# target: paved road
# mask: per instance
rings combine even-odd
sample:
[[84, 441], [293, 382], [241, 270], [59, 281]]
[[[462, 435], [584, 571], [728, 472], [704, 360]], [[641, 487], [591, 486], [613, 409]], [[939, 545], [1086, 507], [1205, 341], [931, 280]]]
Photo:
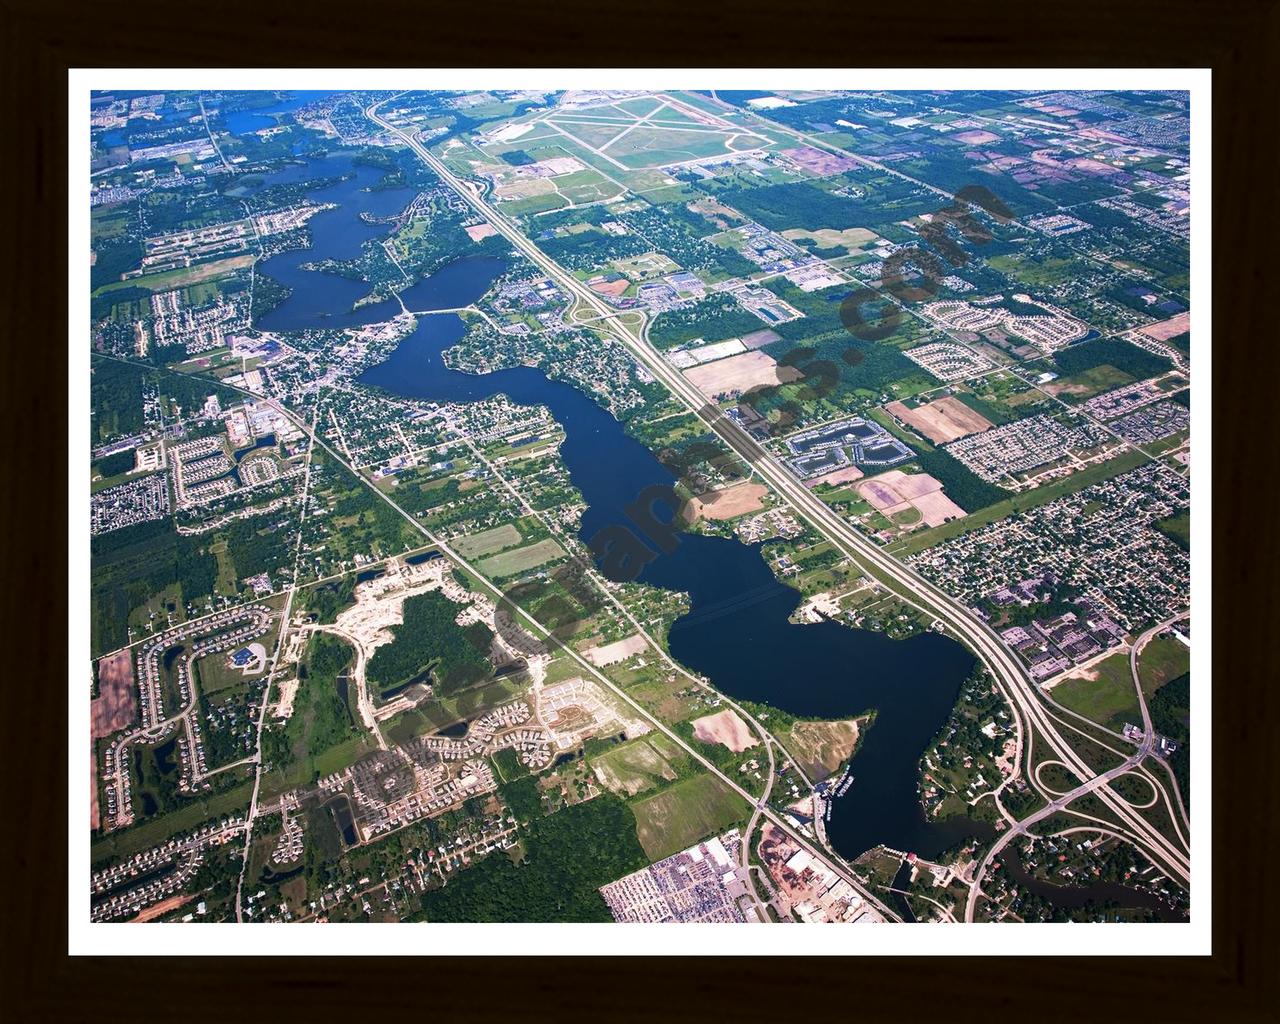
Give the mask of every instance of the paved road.
[[[1154, 728], [1152, 724], [1139, 673], [1138, 663], [1142, 650], [1151, 639], [1175, 623], [1189, 618], [1189, 613], [1183, 613], [1153, 627], [1140, 636], [1132, 646], [1130, 654], [1130, 668], [1143, 721], [1144, 737], [1155, 737]], [[1176, 778], [1166, 763], [1162, 761], [1169, 779], [1169, 786], [1175, 801], [1170, 801], [1166, 791], [1152, 780], [1158, 795], [1163, 795], [1175, 828], [1181, 836], [1182, 832], [1178, 819], [1190, 826], [1189, 816], [1184, 806]], [[1173, 804], [1176, 800], [1176, 812]]]
[[207, 115], [203, 101], [203, 96], [201, 93], [198, 97], [199, 106], [203, 122], [208, 138], [218, 157], [226, 170], [233, 175], [238, 173], [238, 169], [228, 162], [220, 148], [208, 122]]
[[1151, 639], [1175, 623], [1190, 616], [1185, 613], [1173, 617], [1152, 627], [1137, 638], [1130, 648], [1130, 670], [1143, 723], [1144, 738], [1152, 737], [1154, 732], [1139, 672], [1138, 662], [1142, 651]]
[[[305, 529], [315, 447], [314, 443], [308, 446], [301, 498], [299, 526], [289, 587], [281, 613], [280, 625], [256, 725], [255, 742], [255, 769], [252, 793], [246, 820], [245, 841], [236, 889], [235, 908], [237, 924], [243, 922], [243, 889], [250, 857], [254, 822], [258, 813], [261, 783], [263, 775], [262, 740], [272, 687], [281, 671], [280, 661], [288, 633], [293, 603], [298, 590], [297, 581]], [[310, 427], [310, 435], [315, 438], [315, 428], [320, 412], [318, 401]], [[272, 402], [273, 409], [290, 418], [282, 403]]]
[[1098, 789], [1113, 780], [1132, 771], [1149, 752], [1149, 741], [1145, 739], [1143, 747], [1120, 765], [1100, 775], [1095, 776], [1069, 792], [1053, 799], [1047, 805], [1004, 832], [988, 851], [975, 870], [965, 909], [965, 922], [972, 922], [980, 889], [980, 884], [991, 863], [1013, 839], [1029, 833], [1032, 826], [1062, 810], [1076, 800]]

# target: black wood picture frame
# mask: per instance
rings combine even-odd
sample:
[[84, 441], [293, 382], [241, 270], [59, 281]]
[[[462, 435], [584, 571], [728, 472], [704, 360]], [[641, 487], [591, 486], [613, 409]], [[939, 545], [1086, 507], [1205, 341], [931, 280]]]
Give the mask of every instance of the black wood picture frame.
[[[780, 1019], [807, 1014], [864, 1019], [990, 1020], [1013, 1014], [1045, 1019], [1274, 1020], [1280, 1016], [1273, 923], [1278, 907], [1271, 855], [1277, 841], [1276, 640], [1275, 406], [1274, 248], [1280, 4], [1251, 0], [1046, 4], [999, 2], [978, 7], [933, 1], [906, 5], [651, 2], [608, 7], [571, 0], [547, 6], [499, 0], [477, 7], [391, 0], [358, 6], [323, 0], [290, 6], [232, 0], [195, 7], [141, 0], [125, 5], [7, 0], [0, 6], [5, 256], [3, 418], [11, 468], [0, 499], [6, 521], [4, 619], [10, 652], [2, 692], [6, 791], [0, 917], [6, 937], [0, 1012], [8, 1020], [131, 1020], [171, 1013], [188, 1020], [335, 1017], [398, 1011], [451, 1021], [549, 1017], [635, 1020]], [[487, 958], [480, 934], [465, 956], [419, 960], [184, 958], [180, 930], [174, 930], [172, 959], [71, 958], [67, 954], [67, 664], [66, 340], [67, 69], [93, 67], [500, 67], [504, 66], [773, 67], [1209, 67], [1213, 69], [1213, 749], [1213, 955], [1168, 961], [1142, 956], [1142, 926], [1132, 926], [1133, 957], [885, 959], [594, 958], [569, 929], [544, 960]]]

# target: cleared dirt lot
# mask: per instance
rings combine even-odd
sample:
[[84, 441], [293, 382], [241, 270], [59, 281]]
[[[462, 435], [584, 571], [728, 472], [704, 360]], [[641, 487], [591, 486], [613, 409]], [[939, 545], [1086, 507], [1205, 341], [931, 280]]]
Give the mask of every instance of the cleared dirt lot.
[[593, 647], [583, 652], [583, 656], [598, 668], [621, 662], [634, 655], [643, 652], [649, 644], [639, 632], [631, 636], [615, 642], [605, 645]]
[[855, 466], [846, 466], [805, 482], [807, 487], [813, 488], [821, 484], [833, 485], [855, 481], [861, 479], [864, 475], [862, 471]]
[[160, 901], [141, 911], [138, 915], [131, 919], [130, 923], [144, 923], [158, 918], [183, 906], [195, 897], [190, 894], [180, 893]]
[[631, 284], [630, 280], [624, 279], [611, 282], [600, 282], [589, 286], [595, 292], [602, 294], [615, 297], [624, 293]]
[[955, 136], [955, 139], [968, 145], [984, 145], [998, 140], [1000, 136], [988, 131], [979, 129], [966, 132]]
[[100, 827], [95, 741], [126, 727], [133, 722], [136, 714], [133, 663], [130, 651], [126, 649], [99, 661], [98, 670], [99, 696], [91, 701], [90, 810], [91, 828]]
[[1166, 340], [1187, 332], [1190, 328], [1190, 312], [1184, 312], [1164, 321], [1149, 325], [1140, 329], [1140, 333], [1157, 340]]
[[890, 470], [854, 486], [859, 494], [875, 508], [890, 517], [913, 507], [920, 512], [923, 522], [929, 526], [941, 525], [950, 518], [962, 518], [966, 512], [944, 495], [941, 483], [928, 474], [906, 474], [898, 470]]
[[91, 734], [94, 740], [108, 735], [130, 724], [134, 719], [136, 712], [132, 657], [127, 649], [100, 660], [98, 667], [99, 696], [91, 702]]
[[726, 709], [718, 713], [693, 720], [692, 724], [695, 736], [704, 742], [722, 744], [737, 754], [759, 743], [747, 723], [731, 709]]
[[762, 506], [762, 499], [767, 490], [766, 486], [757, 483], [745, 482], [725, 488], [705, 492], [691, 499], [685, 513], [691, 523], [700, 519], [727, 520], [746, 513], [759, 510]]
[[792, 229], [782, 232], [782, 236], [789, 240], [811, 239], [824, 248], [844, 248], [850, 252], [856, 252], [879, 239], [876, 233], [866, 228], [854, 227], [841, 230], [822, 228], [815, 231], [809, 231], [801, 229]]
[[802, 721], [795, 723], [791, 730], [791, 749], [810, 777], [816, 781], [826, 778], [835, 773], [851, 755], [858, 741], [859, 725], [857, 720], [838, 721]]
[[775, 331], [768, 329], [762, 329], [742, 336], [741, 341], [748, 350], [756, 350], [780, 340], [781, 336]]
[[993, 424], [953, 395], [912, 409], [900, 401], [891, 402], [884, 407], [887, 412], [921, 432], [933, 443], [943, 443], [992, 428]]
[[772, 357], [761, 351], [751, 351], [683, 371], [685, 377], [709, 398], [714, 399], [723, 396], [736, 396], [756, 386], [791, 382], [799, 378], [799, 372], [793, 367], [779, 368]]

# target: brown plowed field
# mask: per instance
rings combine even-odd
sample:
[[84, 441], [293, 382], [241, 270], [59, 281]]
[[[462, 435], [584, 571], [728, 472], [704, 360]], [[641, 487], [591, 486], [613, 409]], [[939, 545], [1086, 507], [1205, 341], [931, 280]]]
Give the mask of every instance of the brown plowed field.
[[900, 401], [890, 403], [885, 406], [887, 412], [918, 430], [934, 443], [943, 443], [989, 429], [994, 425], [984, 417], [952, 395], [913, 409], [908, 408]]

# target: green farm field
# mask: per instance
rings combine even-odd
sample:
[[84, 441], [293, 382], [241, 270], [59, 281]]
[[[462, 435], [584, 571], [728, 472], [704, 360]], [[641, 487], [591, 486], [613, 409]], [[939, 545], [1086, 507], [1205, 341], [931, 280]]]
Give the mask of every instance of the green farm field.
[[657, 794], [631, 804], [637, 823], [637, 834], [640, 842], [650, 860], [659, 860], [682, 850], [706, 837], [716, 834], [745, 819], [750, 808], [743, 799], [709, 774], [699, 774]]
[[558, 543], [549, 538], [534, 544], [504, 552], [485, 559], [478, 563], [477, 568], [485, 575], [491, 578], [501, 578], [525, 572], [563, 556], [564, 552]]
[[1113, 731], [1119, 731], [1125, 722], [1138, 723], [1141, 719], [1137, 698], [1130, 671], [1128, 651], [1113, 653], [1087, 671], [1096, 678], [1074, 678], [1063, 681], [1052, 688], [1051, 693], [1054, 700], [1066, 707]]

